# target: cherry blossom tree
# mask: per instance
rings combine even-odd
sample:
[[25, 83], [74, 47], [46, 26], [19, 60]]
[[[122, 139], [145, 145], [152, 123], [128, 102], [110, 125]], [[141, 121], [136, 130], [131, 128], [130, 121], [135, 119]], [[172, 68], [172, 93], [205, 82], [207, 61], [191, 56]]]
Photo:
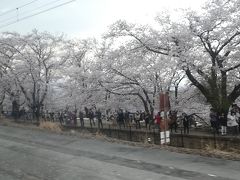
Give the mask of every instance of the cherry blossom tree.
[[200, 12], [188, 11], [185, 13], [185, 18], [180, 21], [182, 22], [174, 22], [167, 16], [163, 18], [158, 16], [157, 20], [161, 27], [156, 30], [146, 28], [142, 32], [136, 25], [128, 24], [124, 21], [120, 21], [113, 25], [111, 29], [110, 37], [122, 36], [132, 38], [135, 40], [135, 44], [140, 48], [159, 54], [169, 56], [177, 59], [181, 68], [185, 71], [186, 75], [193, 85], [198, 88], [211, 106], [219, 113], [223, 113], [227, 115], [230, 106], [240, 95], [239, 69], [240, 65], [238, 60], [239, 56], [239, 42], [240, 44], [239, 19], [240, 11], [239, 0], [227, 1], [229, 0], [212, 0], [205, 5]]
[[[179, 68], [179, 64], [178, 60], [176, 56], [169, 56], [170, 49], [169, 44], [171, 41], [166, 35], [162, 35], [157, 31], [148, 26], [144, 26], [133, 24], [128, 23], [124, 21], [118, 21], [111, 26], [109, 32], [105, 33], [105, 38], [112, 43], [112, 54], [107, 60], [111, 66], [117, 64], [124, 64], [126, 67], [119, 67], [117, 72], [115, 67], [114, 69], [111, 67], [113, 72], [119, 76], [121, 72], [122, 77], [126, 76], [125, 79], [133, 80], [132, 77], [139, 76], [141, 80], [138, 84], [140, 86], [135, 90], [138, 92], [142, 92], [143, 97], [139, 97], [142, 101], [146, 112], [153, 112], [154, 108], [158, 109], [158, 103], [154, 102], [157, 101], [158, 102], [159, 93], [162, 91], [166, 92], [175, 91], [175, 103], [177, 103], [178, 91], [179, 84], [183, 80], [184, 76], [183, 71]], [[136, 86], [137, 82], [131, 82]], [[126, 91], [126, 86], [119, 90], [125, 89]], [[158, 43], [161, 43], [162, 47], [160, 47]], [[125, 68], [129, 68], [127, 73]], [[137, 92], [135, 95], [139, 96]]]
[[101, 76], [98, 71], [95, 67], [94, 59], [97, 43], [94, 39], [77, 39], [75, 40], [70, 40], [65, 44], [65, 48], [67, 52], [68, 59], [64, 66], [60, 71], [62, 76], [61, 80], [58, 84], [58, 86], [61, 90], [61, 94], [62, 98], [61, 99], [65, 102], [63, 106], [73, 109], [82, 109], [86, 106], [87, 107], [95, 107], [97, 104], [99, 107], [102, 102], [104, 104], [105, 92], [101, 86], [99, 86], [98, 79]]
[[[189, 38], [191, 38], [191, 46], [185, 44], [184, 41], [187, 41], [181, 37], [176, 37], [176, 46], [181, 47], [178, 51], [179, 57], [183, 64], [182, 64], [188, 78], [192, 83], [195, 86], [199, 89], [206, 99], [217, 112], [227, 114], [230, 106], [240, 95], [240, 84], [239, 79], [235, 77], [238, 76], [240, 64], [239, 61], [239, 48], [240, 38], [239, 25], [240, 9], [238, 0], [231, 1], [221, 0], [222, 1], [213, 0], [205, 5], [202, 10], [201, 14], [191, 11], [187, 13], [187, 24], [186, 28], [188, 29]], [[188, 47], [188, 49], [184, 49], [183, 47]]]
[[9, 70], [16, 84], [23, 95], [26, 101], [27, 106], [31, 109], [35, 118], [39, 119], [40, 111], [43, 106], [48, 90], [50, 81], [51, 81], [54, 74], [54, 69], [58, 68], [65, 60], [61, 57], [62, 47], [62, 36], [54, 36], [47, 33], [40, 33], [34, 29], [33, 32], [29, 34], [25, 35], [21, 35], [16, 33], [5, 33], [1, 39], [1, 45], [9, 50], [9, 52], [0, 52], [12, 63], [4, 64]]
[[[158, 108], [158, 103], [156, 103], [160, 91], [170, 91], [171, 86], [174, 80], [177, 82], [176, 75], [179, 75], [178, 70], [176, 67], [176, 61], [174, 58], [165, 56], [147, 51], [141, 47], [138, 47], [139, 44], [135, 44], [137, 43], [131, 39], [125, 39], [123, 44], [118, 41], [122, 41], [122, 39], [125, 35], [114, 34], [110, 31], [108, 35], [106, 35], [106, 40], [111, 39], [109, 44], [107, 48], [103, 48], [103, 52], [99, 59], [99, 63], [102, 69], [105, 78], [100, 81], [100, 84], [111, 94], [122, 96], [135, 96], [139, 98], [140, 102], [142, 102], [145, 111], [153, 117], [154, 110]], [[174, 65], [171, 67], [168, 65], [170, 64]], [[111, 44], [113, 40], [115, 43]]]

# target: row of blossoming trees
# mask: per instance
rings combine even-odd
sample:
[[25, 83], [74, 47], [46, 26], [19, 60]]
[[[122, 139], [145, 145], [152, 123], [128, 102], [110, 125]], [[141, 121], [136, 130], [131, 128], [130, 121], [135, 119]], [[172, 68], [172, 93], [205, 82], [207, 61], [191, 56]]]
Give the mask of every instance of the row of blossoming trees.
[[101, 40], [88, 39], [82, 40], [67, 40], [63, 36], [55, 35], [35, 30], [25, 36], [17, 33], [2, 33], [0, 39], [0, 107], [6, 109], [11, 107], [13, 111], [18, 111], [23, 107], [28, 108], [38, 120], [42, 110], [62, 110], [67, 108], [76, 109], [81, 109], [92, 106], [106, 110], [122, 108], [129, 109], [141, 109], [152, 115], [158, 105], [157, 98], [160, 91], [169, 92], [176, 108], [187, 106], [192, 107], [197, 104], [203, 109], [207, 103], [218, 112], [227, 114], [232, 103], [234, 103], [240, 95], [240, 76], [239, 71], [240, 63], [239, 59], [240, 55], [239, 47], [240, 41], [240, 0], [214, 0], [209, 2], [198, 12], [190, 10], [181, 11], [178, 20], [165, 13], [156, 18], [157, 26], [131, 24], [121, 20], [115, 22], [103, 36]]

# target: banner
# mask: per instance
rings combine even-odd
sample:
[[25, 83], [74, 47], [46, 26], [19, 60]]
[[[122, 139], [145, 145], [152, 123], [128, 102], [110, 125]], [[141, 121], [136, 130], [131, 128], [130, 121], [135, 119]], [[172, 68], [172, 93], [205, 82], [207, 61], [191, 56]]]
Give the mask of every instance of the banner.
[[161, 91], [159, 98], [160, 96], [160, 112], [165, 111], [169, 111], [170, 110], [170, 106], [169, 95], [168, 93], [162, 93]]

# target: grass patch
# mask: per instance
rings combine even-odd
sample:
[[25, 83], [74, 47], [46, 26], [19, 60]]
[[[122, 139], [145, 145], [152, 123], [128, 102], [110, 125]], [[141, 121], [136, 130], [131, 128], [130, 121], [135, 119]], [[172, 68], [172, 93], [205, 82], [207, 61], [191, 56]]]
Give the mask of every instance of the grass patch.
[[226, 157], [228, 159], [240, 159], [239, 149], [234, 148], [226, 149], [228, 150], [223, 150], [222, 147], [217, 145], [217, 146], [215, 149], [213, 145], [208, 145], [210, 144], [206, 145], [205, 149], [204, 149], [206, 152], [206, 154], [211, 154], [217, 157]]
[[59, 124], [52, 122], [40, 122], [39, 128], [42, 129], [44, 129], [55, 132], [62, 132], [62, 130], [60, 124]]

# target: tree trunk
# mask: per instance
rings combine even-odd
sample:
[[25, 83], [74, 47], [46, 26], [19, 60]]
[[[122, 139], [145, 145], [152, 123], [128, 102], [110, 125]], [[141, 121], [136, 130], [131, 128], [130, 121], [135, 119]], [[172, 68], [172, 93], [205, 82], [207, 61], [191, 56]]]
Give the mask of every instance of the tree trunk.
[[178, 85], [176, 85], [175, 88], [175, 105], [178, 105]]

